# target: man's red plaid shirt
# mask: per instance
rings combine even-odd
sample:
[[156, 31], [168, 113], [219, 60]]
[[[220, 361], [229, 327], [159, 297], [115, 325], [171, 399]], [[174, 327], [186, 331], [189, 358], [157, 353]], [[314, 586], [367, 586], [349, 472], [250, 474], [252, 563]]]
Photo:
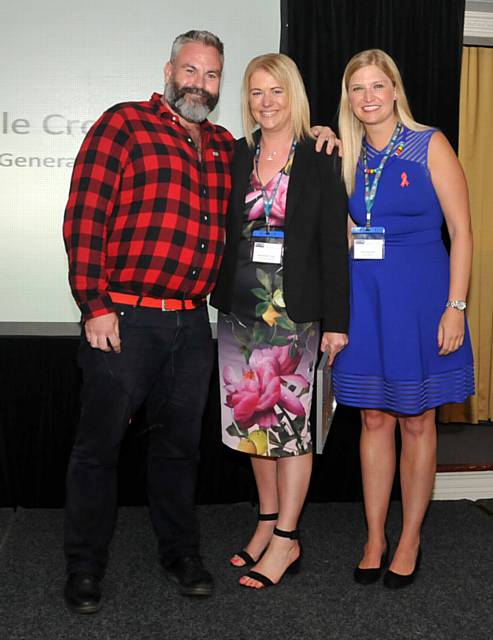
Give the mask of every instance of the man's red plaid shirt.
[[102, 115], [87, 134], [75, 162], [64, 224], [64, 237], [69, 259], [69, 274], [72, 291], [85, 319], [108, 313], [115, 309], [107, 291], [115, 291], [159, 298], [203, 298], [211, 291], [215, 283], [223, 251], [225, 218], [231, 186], [230, 169], [234, 139], [228, 131], [207, 121], [201, 125], [202, 163], [190, 137], [177, 118], [162, 102], [160, 94], [153, 94], [150, 101], [122, 103], [111, 108]]

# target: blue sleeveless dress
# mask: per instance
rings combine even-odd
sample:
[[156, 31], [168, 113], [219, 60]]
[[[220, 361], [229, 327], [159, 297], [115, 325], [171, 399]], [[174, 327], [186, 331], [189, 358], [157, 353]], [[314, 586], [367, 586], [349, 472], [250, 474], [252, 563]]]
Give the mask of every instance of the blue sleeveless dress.
[[[443, 215], [427, 164], [428, 145], [434, 129], [417, 132], [404, 127], [399, 137], [397, 150], [388, 160], [382, 173], [372, 212], [372, 225], [385, 227], [385, 258], [381, 260], [350, 260], [351, 296], [351, 310], [348, 346], [337, 356], [333, 368], [333, 381], [337, 402], [351, 406], [380, 409], [402, 414], [416, 414], [449, 402], [461, 402], [474, 393], [473, 357], [467, 325], [464, 345], [457, 351], [445, 356], [438, 355], [437, 338], [438, 325], [448, 299], [449, 279], [449, 258], [441, 236]], [[360, 227], [365, 225], [364, 180], [362, 166], [357, 167], [355, 190], [349, 202], [351, 217]], [[367, 143], [368, 165], [374, 169], [379, 165], [382, 154]], [[375, 174], [370, 174], [370, 185]]]

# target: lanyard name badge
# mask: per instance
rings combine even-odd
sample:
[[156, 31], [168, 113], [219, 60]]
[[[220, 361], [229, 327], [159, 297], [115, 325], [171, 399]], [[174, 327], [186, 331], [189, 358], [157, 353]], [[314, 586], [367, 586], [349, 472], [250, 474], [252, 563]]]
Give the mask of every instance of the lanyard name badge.
[[[251, 256], [252, 262], [275, 264], [281, 264], [283, 256], [284, 236], [284, 231], [279, 229], [271, 229], [270, 224], [270, 215], [275, 199], [277, 195], [281, 180], [284, 174], [281, 169], [276, 183], [269, 196], [265, 187], [261, 184], [261, 190], [266, 221], [266, 229], [257, 229], [252, 232], [252, 252]], [[260, 150], [260, 142], [257, 146], [255, 156], [255, 169], [259, 183], [258, 165]], [[296, 144], [293, 140], [287, 163], [294, 153]]]
[[[366, 148], [362, 149], [362, 158], [364, 175], [365, 195], [366, 223], [364, 227], [352, 227], [352, 234], [353, 239], [352, 256], [355, 259], [375, 259], [380, 260], [384, 258], [385, 254], [385, 228], [381, 226], [371, 226], [371, 220], [372, 210], [379, 184], [380, 178], [386, 163], [395, 148], [397, 139], [402, 130], [402, 125], [399, 121], [377, 169], [373, 170], [369, 170]], [[374, 179], [370, 189], [369, 178], [369, 173], [374, 173]]]
[[282, 230], [270, 230], [254, 230], [252, 233], [253, 246], [252, 253], [252, 262], [275, 264], [281, 264], [283, 255], [284, 233]]

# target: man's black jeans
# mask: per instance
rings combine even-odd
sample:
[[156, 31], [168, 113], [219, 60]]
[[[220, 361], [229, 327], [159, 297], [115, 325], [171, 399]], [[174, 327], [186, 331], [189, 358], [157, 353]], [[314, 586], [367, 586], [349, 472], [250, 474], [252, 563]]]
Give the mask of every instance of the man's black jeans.
[[66, 485], [65, 546], [68, 573], [83, 571], [103, 575], [116, 517], [117, 499], [117, 466], [120, 446], [132, 415], [142, 403], [146, 400], [149, 430], [149, 444], [147, 464], [148, 495], [151, 519], [158, 538], [160, 559], [165, 563], [179, 556], [199, 554], [199, 535], [194, 506], [195, 484], [202, 416], [207, 397], [213, 362], [213, 348], [206, 306], [184, 311], [166, 312], [154, 309], [117, 305], [122, 346], [121, 353], [107, 352], [91, 348], [82, 333], [79, 355], [79, 364], [83, 372], [80, 422], [68, 468]]

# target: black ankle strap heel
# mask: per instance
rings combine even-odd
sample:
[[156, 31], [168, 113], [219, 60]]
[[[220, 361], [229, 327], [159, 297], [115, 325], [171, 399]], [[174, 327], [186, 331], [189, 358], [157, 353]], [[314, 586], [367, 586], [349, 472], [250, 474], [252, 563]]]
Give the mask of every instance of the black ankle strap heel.
[[274, 521], [278, 519], [278, 513], [264, 514], [259, 513], [258, 516], [258, 521]]
[[[275, 586], [275, 583], [267, 576], [251, 569], [246, 575], [248, 577], [260, 582], [263, 588]], [[274, 527], [273, 534], [280, 537], [295, 540], [299, 540], [299, 533], [298, 529], [290, 531], [285, 531]], [[299, 542], [300, 556], [287, 567], [285, 573], [290, 574], [296, 574], [300, 571], [302, 552], [301, 544]], [[243, 586], [248, 587], [248, 585], [244, 585], [240, 583]]]
[[302, 554], [303, 550], [302, 549], [301, 543], [299, 540], [299, 530], [297, 529], [290, 531], [286, 531], [279, 529], [275, 526], [273, 533], [280, 537], [299, 541], [299, 545], [300, 553], [299, 557], [286, 569], [286, 573], [295, 574], [299, 572], [300, 570]]
[[[244, 564], [240, 565], [236, 565], [230, 561], [231, 566], [238, 568], [242, 568], [256, 564], [266, 550], [264, 549], [258, 558], [254, 559], [245, 549], [241, 549], [234, 554], [243, 560]], [[278, 518], [278, 513], [263, 514], [259, 513], [257, 517], [258, 521], [276, 521]]]
[[276, 535], [280, 537], [287, 538], [295, 540], [299, 540], [299, 530], [297, 529], [290, 531], [286, 531], [279, 529], [275, 526], [273, 533]]

